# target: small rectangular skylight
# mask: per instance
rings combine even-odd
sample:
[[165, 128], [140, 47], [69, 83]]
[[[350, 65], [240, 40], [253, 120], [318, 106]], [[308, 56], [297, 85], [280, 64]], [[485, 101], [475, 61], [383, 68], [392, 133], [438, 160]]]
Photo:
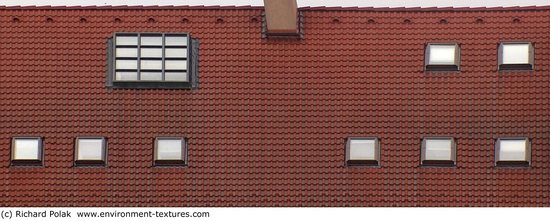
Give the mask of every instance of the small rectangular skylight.
[[529, 140], [527, 138], [523, 138], [499, 138], [496, 143], [496, 152], [495, 150], [496, 157], [496, 166], [529, 166], [531, 158], [531, 148]]
[[350, 160], [376, 160], [375, 153], [376, 144], [375, 146], [376, 141], [373, 139], [352, 139], [350, 142]]
[[431, 71], [455, 71], [459, 70], [460, 56], [460, 49], [456, 43], [429, 43], [426, 48], [425, 62], [426, 70]]
[[499, 49], [499, 70], [532, 70], [534, 66], [534, 48], [532, 44], [528, 42], [505, 42], [500, 44]]
[[456, 46], [454, 45], [430, 45], [430, 49], [429, 64], [432, 65], [454, 65], [455, 63], [455, 54]]
[[102, 166], [106, 165], [107, 150], [106, 139], [103, 137], [78, 137], [75, 141], [75, 166]]
[[503, 44], [502, 63], [503, 64], [528, 64], [529, 62], [529, 45], [527, 44]]
[[375, 166], [379, 165], [379, 154], [380, 150], [379, 143], [378, 139], [374, 137], [351, 137], [347, 139], [346, 150], [346, 161], [348, 165], [357, 166]]
[[155, 141], [155, 151], [154, 153], [155, 165], [186, 165], [187, 146], [184, 138], [174, 137], [158, 137]]
[[14, 150], [13, 159], [16, 160], [40, 160], [41, 156], [40, 155], [40, 140], [38, 139], [24, 138], [17, 138], [14, 142]]
[[42, 139], [39, 137], [12, 137], [11, 152], [11, 165], [16, 166], [41, 166], [43, 162], [43, 152]]
[[431, 166], [454, 166], [456, 163], [456, 144], [454, 138], [450, 137], [427, 137], [422, 140], [421, 159], [421, 164]]
[[452, 160], [452, 140], [450, 139], [427, 139], [426, 142], [426, 153], [425, 160]]

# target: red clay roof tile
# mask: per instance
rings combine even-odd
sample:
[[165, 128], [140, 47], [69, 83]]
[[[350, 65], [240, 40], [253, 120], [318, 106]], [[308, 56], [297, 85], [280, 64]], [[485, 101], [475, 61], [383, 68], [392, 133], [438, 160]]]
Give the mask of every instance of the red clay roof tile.
[[[15, 7], [0, 7], [0, 173], [0, 206], [550, 206], [550, 149], [550, 70], [548, 66], [550, 7], [438, 8], [303, 7], [305, 34], [302, 40], [261, 39], [261, 6], [137, 6], [63, 7], [59, 6]], [[189, 32], [200, 41], [200, 88], [195, 90], [111, 89], [105, 87], [107, 54], [106, 41], [115, 32], [148, 32]], [[494, 168], [494, 141], [500, 136], [527, 136], [532, 141], [532, 167], [525, 169]], [[453, 136], [458, 143], [456, 168], [424, 168], [419, 166], [421, 137], [433, 135]], [[498, 42], [514, 40], [532, 41], [535, 46], [535, 71], [498, 72], [496, 66]], [[424, 45], [429, 42], [459, 42], [463, 61], [460, 73], [423, 73]], [[377, 136], [381, 143], [381, 168], [345, 168], [344, 146], [347, 136]], [[153, 139], [165, 135], [188, 137], [189, 165], [184, 168], [152, 168]], [[45, 168], [9, 168], [11, 136], [38, 135], [45, 138]], [[108, 139], [108, 168], [73, 168], [73, 138], [85, 135], [101, 135]]]

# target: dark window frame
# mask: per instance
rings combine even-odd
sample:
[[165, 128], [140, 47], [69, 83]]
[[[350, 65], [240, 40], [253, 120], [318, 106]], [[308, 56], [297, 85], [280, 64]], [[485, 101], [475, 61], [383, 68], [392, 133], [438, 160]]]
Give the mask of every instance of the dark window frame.
[[[74, 139], [74, 166], [77, 167], [106, 167], [107, 165], [108, 147], [107, 140], [105, 137], [99, 136], [79, 136]], [[79, 160], [78, 158], [79, 144], [79, 140], [81, 139], [98, 139], [102, 140], [102, 160]]]
[[[460, 44], [456, 42], [430, 42], [425, 44], [425, 50], [424, 63], [425, 71], [460, 71], [461, 61], [461, 51]], [[431, 64], [429, 63], [431, 52], [431, 46], [433, 45], [455, 46], [455, 57], [454, 64]]]
[[[154, 139], [153, 165], [153, 166], [160, 167], [183, 167], [188, 166], [188, 143], [186, 138], [185, 137], [173, 136], [159, 136]], [[158, 150], [158, 141], [160, 140], [181, 140], [182, 142], [182, 150], [181, 152], [182, 156], [182, 160], [157, 160]]]
[[[39, 166], [37, 167], [43, 166], [44, 162], [44, 149], [43, 138], [38, 136], [15, 136], [17, 137], [12, 137], [11, 145], [10, 152], [11, 150], [10, 157], [10, 166]], [[38, 140], [38, 156], [36, 156], [40, 159], [34, 160], [19, 159], [14, 159], [15, 151], [15, 141], [19, 139]]]
[[[498, 47], [498, 52], [497, 56], [498, 62], [498, 70], [501, 71], [531, 71], [535, 69], [534, 65], [535, 59], [535, 50], [534, 43], [533, 43], [529, 41], [502, 41], [504, 42], [499, 42]], [[504, 64], [503, 61], [503, 46], [509, 44], [528, 44], [529, 46], [529, 63], [521, 64]]]
[[[532, 150], [531, 151], [532, 146], [531, 141], [528, 137], [500, 137], [496, 139], [495, 144], [495, 166], [498, 167], [519, 167], [523, 168], [531, 166]], [[500, 158], [500, 142], [504, 140], [525, 140], [526, 142], [525, 153], [525, 160], [521, 161], [501, 161]]]
[[[364, 137], [359, 137], [353, 136], [355, 137], [349, 137], [346, 139], [345, 154], [345, 160], [346, 166], [351, 167], [379, 167], [381, 166], [380, 157], [380, 151], [381, 153], [380, 146], [380, 139], [377, 137], [368, 136]], [[350, 155], [351, 155], [350, 149], [351, 147], [351, 141], [353, 140], [374, 140], [375, 142], [375, 160], [352, 160]]]
[[[455, 138], [454, 137], [446, 136], [427, 136], [422, 139], [421, 148], [421, 164], [422, 166], [433, 167], [455, 167], [457, 164], [457, 143]], [[428, 140], [450, 140], [451, 142], [451, 159], [449, 160], [430, 160], [426, 159], [426, 144]]]
[[[106, 86], [110, 88], [131, 88], [140, 89], [138, 88], [149, 89], [157, 88], [164, 89], [193, 89], [198, 88], [199, 82], [198, 78], [199, 46], [199, 41], [191, 36], [189, 32], [168, 33], [158, 32], [115, 32], [111, 38], [107, 42], [108, 51], [107, 56], [108, 65]], [[167, 60], [184, 60], [188, 63], [186, 65], [187, 81], [165, 81], [165, 73], [170, 72], [181, 72], [183, 70], [166, 70], [164, 65]], [[119, 57], [118, 60], [136, 60], [137, 64], [137, 69], [116, 69], [115, 65], [116, 59], [116, 47], [123, 48], [136, 48], [137, 52], [137, 57]], [[165, 58], [165, 48], [187, 48], [187, 58]], [[165, 36], [187, 36], [187, 46], [167, 46], [165, 43]], [[116, 36], [133, 36], [137, 37], [138, 42], [136, 46], [116, 46]], [[162, 51], [162, 58], [141, 58], [141, 47], [146, 48], [160, 48]], [[161, 70], [141, 70], [141, 59], [146, 60], [162, 60]], [[162, 46], [153, 46], [141, 45], [141, 36], [162, 36]], [[136, 72], [138, 80], [116, 80], [116, 71], [127, 71]], [[147, 80], [141, 81], [141, 72], [160, 72], [162, 76], [162, 80], [151, 81]]]

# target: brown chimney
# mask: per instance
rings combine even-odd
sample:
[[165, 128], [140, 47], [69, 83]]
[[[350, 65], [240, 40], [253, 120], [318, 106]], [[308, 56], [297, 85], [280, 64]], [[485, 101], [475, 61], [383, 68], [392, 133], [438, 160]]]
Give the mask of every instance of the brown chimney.
[[271, 35], [298, 35], [298, 25], [297, 18], [298, 20], [297, 4], [296, 0], [264, 0], [265, 10], [267, 25], [267, 33]]

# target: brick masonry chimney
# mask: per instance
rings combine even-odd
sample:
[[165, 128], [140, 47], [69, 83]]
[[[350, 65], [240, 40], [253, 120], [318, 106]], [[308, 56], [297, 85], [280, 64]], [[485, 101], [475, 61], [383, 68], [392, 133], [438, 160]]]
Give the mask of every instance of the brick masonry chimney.
[[298, 23], [297, 0], [264, 0], [266, 18], [267, 26], [267, 33], [271, 35], [297, 35], [299, 30]]

